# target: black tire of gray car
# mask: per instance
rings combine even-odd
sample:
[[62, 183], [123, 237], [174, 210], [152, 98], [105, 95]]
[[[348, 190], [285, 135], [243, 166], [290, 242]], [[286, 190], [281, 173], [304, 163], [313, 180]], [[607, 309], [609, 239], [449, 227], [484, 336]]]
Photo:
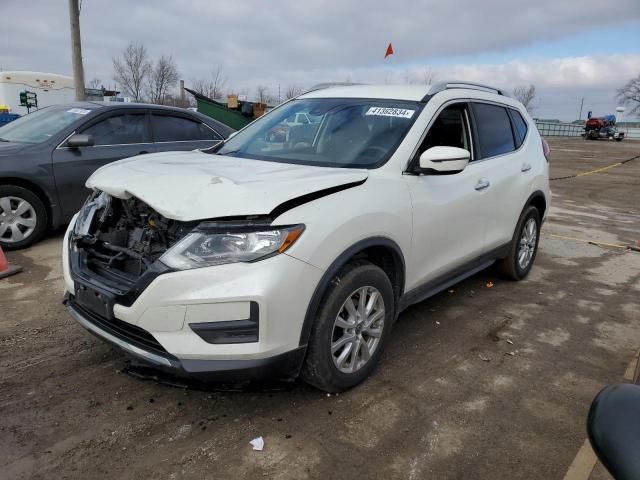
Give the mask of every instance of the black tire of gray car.
[[[304, 381], [317, 388], [329, 392], [340, 392], [352, 388], [367, 378], [376, 366], [381, 356], [386, 339], [390, 332], [394, 317], [395, 304], [392, 285], [389, 278], [382, 269], [367, 261], [352, 261], [344, 266], [332, 280], [324, 296], [312, 328], [305, 361], [301, 371], [301, 376]], [[347, 300], [352, 301], [359, 290], [364, 288], [379, 292], [376, 298], [381, 298], [384, 311], [382, 328], [378, 341], [368, 359], [354, 372], [345, 373], [338, 368], [332, 348], [336, 341], [336, 329], [338, 316], [342, 313]], [[359, 364], [358, 353], [362, 351], [364, 357], [364, 347], [359, 342], [357, 347], [351, 346], [351, 350], [356, 349], [355, 359], [352, 363]], [[361, 331], [354, 327], [356, 338], [362, 339], [367, 333], [366, 328]], [[363, 328], [367, 322], [363, 319]], [[373, 303], [374, 307], [380, 303]], [[369, 352], [368, 345], [365, 351]], [[346, 335], [345, 329], [342, 335]]]
[[35, 215], [35, 226], [28, 236], [21, 240], [17, 241], [7, 241], [0, 235], [0, 245], [3, 250], [16, 250], [25, 248], [32, 245], [39, 240], [46, 233], [48, 225], [48, 213], [44, 204], [40, 198], [30, 190], [20, 186], [12, 185], [0, 185], [0, 198], [7, 197], [12, 197], [27, 201], [31, 206]]
[[[521, 216], [516, 227], [515, 232], [510, 245], [509, 254], [506, 258], [498, 261], [496, 265], [499, 273], [506, 278], [517, 281], [524, 279], [529, 273], [535, 261], [539, 243], [541, 219], [540, 213], [536, 207], [532, 206], [527, 206]], [[518, 257], [519, 256], [521, 240], [523, 236], [523, 230], [531, 218], [535, 223], [535, 244], [533, 248], [532, 254], [527, 264], [524, 268], [520, 265]]]

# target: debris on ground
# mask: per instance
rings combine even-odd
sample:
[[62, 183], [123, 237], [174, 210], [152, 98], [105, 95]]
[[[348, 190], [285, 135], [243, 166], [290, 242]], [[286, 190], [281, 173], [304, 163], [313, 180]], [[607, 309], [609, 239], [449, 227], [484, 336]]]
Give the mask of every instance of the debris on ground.
[[478, 356], [481, 360], [486, 362], [490, 362], [490, 358], [487, 357], [481, 354], [478, 355]]
[[486, 287], [488, 288], [492, 288], [494, 285], [495, 284], [491, 281], [489, 281], [486, 283]]
[[264, 448], [264, 440], [262, 436], [261, 436], [254, 439], [249, 442], [252, 446], [254, 450], [258, 451], [262, 451]]

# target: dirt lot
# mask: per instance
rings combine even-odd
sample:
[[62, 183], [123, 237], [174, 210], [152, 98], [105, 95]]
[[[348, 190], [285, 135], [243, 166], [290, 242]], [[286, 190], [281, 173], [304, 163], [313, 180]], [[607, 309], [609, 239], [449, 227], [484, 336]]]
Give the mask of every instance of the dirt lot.
[[[266, 388], [238, 393], [175, 388], [125, 374], [126, 358], [88, 334], [67, 315], [61, 303], [62, 285], [60, 261], [61, 233], [29, 250], [8, 255], [11, 262], [23, 265], [26, 272], [0, 282], [0, 478], [163, 478], [223, 479], [248, 478], [301, 479], [305, 478], [562, 479], [585, 439], [585, 418], [591, 399], [605, 383], [619, 382], [640, 343], [640, 253], [589, 244], [587, 240], [626, 245], [640, 239], [640, 159], [593, 174], [553, 181], [553, 208], [544, 229], [538, 258], [529, 279], [520, 283], [504, 282], [488, 270], [403, 313], [377, 372], [364, 385], [344, 394], [330, 396], [298, 383], [276, 391]], [[586, 142], [582, 140], [553, 140], [552, 178], [591, 171], [640, 154], [640, 142]], [[262, 434], [266, 444], [264, 452], [252, 451], [248, 441]], [[590, 478], [608, 478], [599, 467]]]

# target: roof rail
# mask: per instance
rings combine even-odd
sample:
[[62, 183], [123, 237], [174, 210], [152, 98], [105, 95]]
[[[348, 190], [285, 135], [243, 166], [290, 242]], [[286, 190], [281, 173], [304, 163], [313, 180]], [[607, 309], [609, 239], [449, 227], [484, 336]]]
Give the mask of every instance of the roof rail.
[[483, 84], [464, 81], [447, 81], [434, 84], [425, 97], [423, 101], [440, 92], [448, 89], [463, 88], [476, 90], [493, 92], [503, 96], [510, 96], [503, 90], [498, 88]]

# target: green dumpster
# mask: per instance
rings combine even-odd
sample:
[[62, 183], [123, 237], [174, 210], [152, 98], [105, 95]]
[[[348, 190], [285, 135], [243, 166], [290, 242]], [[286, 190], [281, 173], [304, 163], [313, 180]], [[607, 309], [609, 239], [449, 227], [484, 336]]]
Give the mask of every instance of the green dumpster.
[[215, 100], [211, 99], [188, 88], [184, 89], [195, 97], [197, 104], [197, 111], [210, 117], [236, 130], [239, 130], [248, 124], [253, 121], [253, 117], [248, 117], [237, 111], [229, 108], [224, 104]]

